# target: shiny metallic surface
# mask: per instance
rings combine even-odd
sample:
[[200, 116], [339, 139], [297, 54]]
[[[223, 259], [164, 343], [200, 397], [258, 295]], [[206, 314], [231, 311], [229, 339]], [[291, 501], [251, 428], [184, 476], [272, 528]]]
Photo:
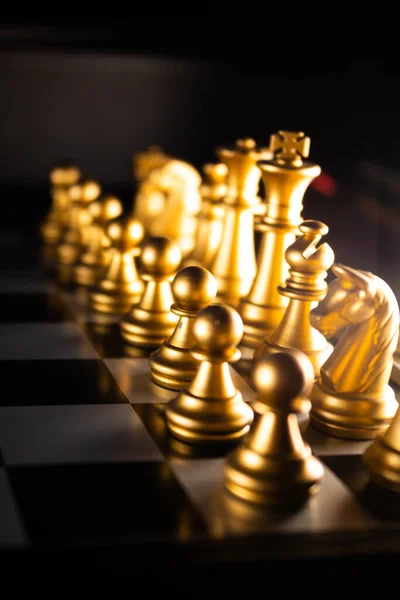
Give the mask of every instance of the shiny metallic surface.
[[139, 245], [144, 235], [143, 227], [137, 220], [119, 217], [110, 221], [106, 229], [106, 236], [110, 239], [111, 246], [108, 265], [97, 280], [90, 294], [91, 307], [94, 311], [114, 315], [120, 315], [126, 312], [134, 302], [138, 301], [143, 291], [144, 285], [138, 273], [134, 258], [140, 251]]
[[149, 359], [151, 376], [156, 383], [168, 389], [179, 390], [188, 386], [197, 372], [198, 363], [190, 352], [195, 343], [195, 339], [192, 330], [193, 320], [199, 312], [213, 300], [217, 291], [216, 282], [211, 273], [202, 267], [190, 266], [179, 271], [172, 283], [172, 291], [175, 301], [170, 311], [178, 316], [179, 320], [171, 337], [163, 343], [161, 347], [152, 354]]
[[242, 500], [259, 504], [282, 506], [299, 506], [305, 503], [309, 497], [318, 491], [324, 472], [321, 462], [312, 455], [310, 446], [303, 441], [295, 413], [308, 412], [311, 406], [307, 397], [312, 388], [314, 376], [313, 367], [304, 353], [294, 350], [262, 356], [255, 361], [252, 372], [252, 383], [258, 394], [257, 401], [251, 405], [258, 415], [244, 441], [225, 458], [224, 483], [229, 492]]
[[241, 354], [236, 347], [240, 341], [243, 331], [241, 319], [236, 311], [231, 306], [220, 304], [212, 304], [199, 312], [194, 321], [193, 330], [196, 345], [192, 350], [192, 356], [200, 363], [192, 383], [166, 406], [165, 413], [167, 426], [172, 435], [182, 441], [193, 445], [228, 444], [240, 439], [246, 434], [253, 419], [253, 411], [243, 399], [240, 391], [235, 388], [228, 364], [237, 361]]
[[282, 284], [288, 276], [289, 266], [285, 258], [285, 251], [295, 240], [299, 233], [298, 228], [302, 220], [303, 198], [310, 183], [321, 173], [320, 166], [304, 160], [309, 155], [310, 139], [302, 132], [281, 131], [271, 136], [270, 147], [273, 157], [269, 160], [262, 160], [257, 163], [262, 173], [262, 177], [266, 192], [265, 211], [256, 224], [256, 229], [262, 233], [260, 249], [258, 254], [256, 275], [248, 294], [242, 301], [239, 308], [244, 324], [243, 346], [256, 349], [264, 338], [272, 334], [280, 323], [288, 303], [288, 298], [278, 293], [278, 286]]
[[292, 348], [300, 350], [306, 354], [313, 364], [316, 379], [319, 375], [320, 369], [333, 350], [332, 346], [321, 333], [310, 324], [310, 313], [325, 296], [328, 288], [326, 283], [327, 271], [332, 265], [334, 261], [334, 254], [332, 248], [327, 243], [319, 244], [323, 236], [328, 233], [328, 228], [325, 224], [318, 221], [305, 221], [299, 226], [300, 237], [286, 249], [285, 258], [290, 267], [288, 280], [278, 287], [278, 292], [284, 297], [289, 298], [289, 302], [282, 319], [275, 332], [262, 343], [255, 353], [256, 358], [269, 351], [283, 350]]
[[311, 313], [311, 325], [327, 337], [335, 336], [339, 338], [331, 355], [321, 369], [321, 374], [314, 387], [311, 397], [312, 403], [311, 420], [314, 426], [331, 435], [353, 439], [371, 439], [388, 427], [397, 409], [394, 391], [389, 384], [393, 363], [393, 356], [397, 346], [399, 327], [399, 307], [392, 290], [385, 281], [371, 273], [336, 264], [331, 268], [336, 277], [330, 284], [326, 297]]
[[170, 311], [173, 300], [171, 281], [174, 277], [181, 262], [182, 257], [180, 249], [177, 243], [165, 237], [151, 237], [143, 244], [140, 261], [143, 272], [142, 278], [145, 283], [144, 291], [140, 298], [122, 318], [120, 324], [121, 335], [126, 343], [141, 347], [157, 348], [171, 335], [179, 319], [178, 315]]

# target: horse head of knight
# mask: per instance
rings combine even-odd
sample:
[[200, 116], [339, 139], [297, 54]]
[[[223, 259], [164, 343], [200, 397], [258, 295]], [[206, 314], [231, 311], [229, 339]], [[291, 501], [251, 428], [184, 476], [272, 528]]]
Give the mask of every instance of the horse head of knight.
[[335, 336], [343, 329], [349, 326], [356, 326], [369, 319], [373, 316], [376, 310], [376, 286], [374, 276], [367, 272], [359, 271], [347, 266], [336, 264], [331, 269], [337, 278], [330, 283], [326, 297], [319, 304], [316, 308], [311, 311], [310, 324], [327, 338]]

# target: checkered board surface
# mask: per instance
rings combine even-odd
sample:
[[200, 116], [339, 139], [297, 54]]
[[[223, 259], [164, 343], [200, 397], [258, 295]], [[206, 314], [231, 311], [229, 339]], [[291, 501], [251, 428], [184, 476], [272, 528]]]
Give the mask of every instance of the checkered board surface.
[[[223, 451], [205, 456], [191, 456], [167, 434], [161, 410], [172, 394], [155, 387], [150, 381], [147, 357], [127, 356], [119, 335], [118, 320], [110, 318], [107, 327], [85, 308], [81, 297], [72, 291], [60, 290], [38, 266], [16, 267], [0, 272], [0, 376], [2, 383], [0, 402], [0, 545], [5, 553], [86, 549], [141, 548], [161, 548], [166, 560], [173, 548], [183, 556], [188, 546], [202, 558], [221, 556], [232, 549], [239, 554], [250, 548], [267, 557], [318, 555], [400, 550], [400, 498], [365, 489], [366, 476], [361, 457], [369, 442], [350, 442], [326, 437], [308, 428], [304, 435], [326, 468], [321, 491], [302, 509], [291, 514], [268, 512], [237, 503], [222, 491]], [[236, 385], [247, 402], [255, 397], [244, 378], [232, 370]]]

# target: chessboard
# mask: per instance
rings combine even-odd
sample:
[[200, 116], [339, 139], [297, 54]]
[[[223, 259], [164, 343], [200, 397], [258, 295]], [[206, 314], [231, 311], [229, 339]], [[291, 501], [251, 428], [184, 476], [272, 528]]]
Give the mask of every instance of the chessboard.
[[[82, 295], [71, 289], [60, 288], [42, 269], [39, 255], [14, 252], [10, 243], [7, 265], [0, 273], [0, 365], [2, 388], [0, 407], [0, 541], [2, 564], [56, 564], [67, 559], [71, 568], [92, 561], [99, 567], [132, 569], [150, 565], [171, 568], [200, 564], [219, 569], [224, 565], [273, 564], [307, 559], [330, 560], [400, 556], [400, 499], [368, 487], [362, 455], [369, 443], [333, 439], [306, 427], [304, 437], [324, 466], [325, 474], [320, 491], [303, 508], [289, 514], [262, 510], [235, 500], [223, 491], [222, 469], [226, 450], [211, 451], [201, 456], [169, 437], [164, 423], [163, 407], [174, 393], [164, 391], [151, 383], [147, 356], [127, 355], [119, 333], [118, 318], [99, 319], [87, 309]], [[254, 393], [243, 376], [232, 368], [234, 383], [248, 403], [254, 401]]]

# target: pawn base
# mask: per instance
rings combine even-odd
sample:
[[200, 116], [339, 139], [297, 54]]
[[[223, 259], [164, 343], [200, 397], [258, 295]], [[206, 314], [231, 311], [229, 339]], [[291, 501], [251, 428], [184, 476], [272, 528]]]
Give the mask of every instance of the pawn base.
[[197, 398], [189, 392], [185, 391], [167, 405], [165, 412], [167, 426], [173, 436], [186, 443], [198, 445], [209, 444], [231, 443], [238, 441], [246, 435], [253, 419], [253, 412], [250, 406], [243, 401], [241, 394], [238, 390], [232, 398], [224, 399]]
[[396, 492], [400, 494], [400, 452], [388, 445], [385, 441], [384, 437], [380, 436], [368, 447], [363, 458], [368, 469], [371, 480], [381, 486]]
[[178, 390], [185, 389], [189, 386], [195, 375], [198, 368], [198, 364], [196, 360], [192, 358], [188, 349], [176, 348], [165, 342], [159, 349], [150, 356], [149, 360], [151, 371], [151, 377], [157, 384], [171, 390]]
[[71, 265], [77, 260], [80, 253], [80, 247], [78, 244], [62, 243], [58, 248], [57, 252], [57, 256], [58, 260], [61, 264], [67, 265]]
[[92, 293], [90, 297], [91, 306], [94, 311], [102, 313], [116, 315], [116, 316], [124, 314], [130, 309], [132, 305], [139, 301], [141, 294], [128, 292], [116, 289], [107, 293], [99, 289], [95, 289]]
[[49, 221], [42, 225], [41, 230], [40, 229], [42, 239], [45, 244], [49, 244], [51, 245], [56, 244], [60, 241], [62, 230], [61, 226], [57, 222]]
[[171, 336], [179, 318], [171, 312], [165, 313], [148, 313], [137, 307], [123, 317], [120, 323], [120, 327], [121, 335], [125, 342], [136, 346], [152, 348], [159, 348], [164, 341]]
[[85, 286], [93, 286], [96, 282], [99, 273], [99, 269], [98, 265], [93, 265], [85, 264], [81, 263], [76, 266], [74, 270], [74, 282], [80, 285]]
[[262, 456], [243, 444], [232, 452], [227, 458], [224, 470], [225, 480], [224, 485], [229, 492], [240, 499], [257, 504], [285, 507], [298, 507], [305, 503], [310, 496], [318, 492], [325, 471], [320, 461], [312, 455], [309, 446], [305, 445], [304, 450], [304, 455], [301, 459], [297, 458], [285, 457], [267, 456]]
[[359, 440], [374, 439], [380, 432], [384, 432], [389, 426], [398, 406], [393, 389], [389, 385], [379, 397], [366, 394], [337, 394], [324, 388], [319, 381], [314, 386], [310, 399], [312, 403], [312, 409], [310, 415], [310, 420], [313, 427], [329, 435], [341, 438]]

